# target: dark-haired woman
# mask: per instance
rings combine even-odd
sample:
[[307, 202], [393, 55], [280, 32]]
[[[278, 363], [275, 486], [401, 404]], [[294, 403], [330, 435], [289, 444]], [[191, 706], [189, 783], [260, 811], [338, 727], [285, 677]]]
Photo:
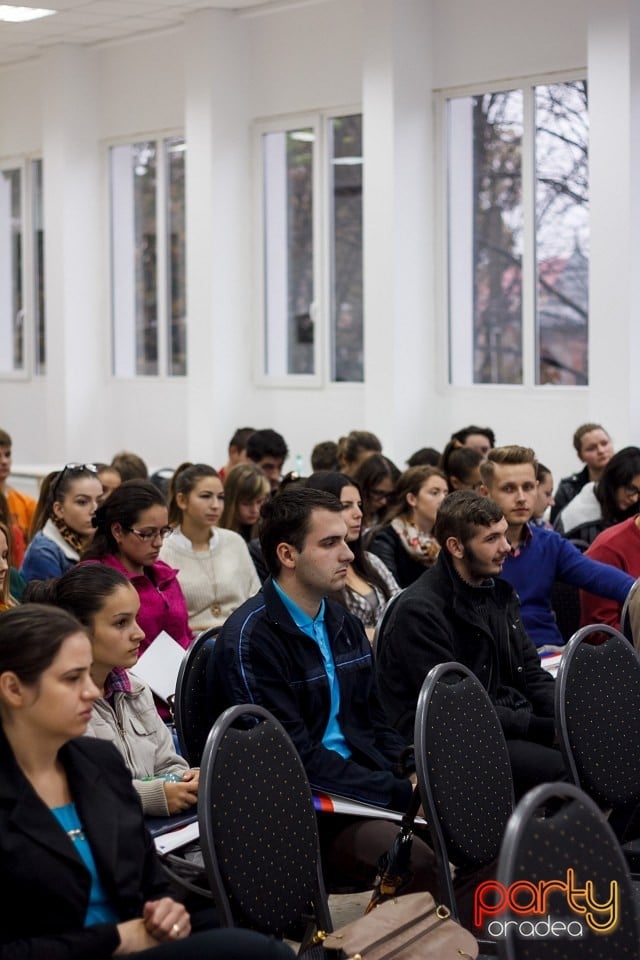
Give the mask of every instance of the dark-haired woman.
[[127, 672], [136, 665], [143, 633], [137, 622], [140, 605], [138, 594], [125, 575], [108, 566], [100, 564], [80, 564], [67, 571], [61, 578], [31, 583], [27, 589], [26, 600], [50, 604], [65, 610], [77, 618], [86, 631], [91, 643], [93, 656], [91, 675], [101, 695], [95, 702], [87, 733], [111, 742], [119, 749], [130, 771], [145, 814], [152, 816], [166, 816], [183, 811], [197, 802], [198, 772], [189, 769], [185, 760], [176, 754], [172, 737], [157, 712], [150, 689], [139, 679]]
[[152, 960], [194, 960], [201, 957], [274, 958], [292, 956], [282, 944], [249, 932], [232, 930], [202, 932], [191, 936], [191, 919], [184, 905], [170, 898], [127, 768], [112, 745], [84, 735], [98, 691], [90, 676], [92, 653], [90, 642], [77, 620], [64, 611], [29, 603], [0, 616], [0, 877], [0, 956], [5, 960], [85, 960], [104, 960], [116, 956], [145, 956]]
[[195, 632], [221, 625], [234, 610], [260, 589], [260, 583], [245, 541], [237, 532], [217, 527], [223, 510], [224, 494], [222, 483], [215, 469], [209, 465], [186, 463], [177, 468], [171, 481], [169, 518], [174, 528], [162, 547], [161, 558], [177, 570], [179, 582], [187, 602], [190, 626]]
[[94, 536], [92, 521], [102, 497], [102, 487], [93, 464], [68, 464], [62, 470], [51, 473], [43, 480], [34, 518], [31, 537], [20, 571], [25, 581], [59, 576], [66, 570], [78, 562]]
[[393, 576], [378, 557], [364, 550], [362, 539], [362, 501], [359, 488], [355, 480], [342, 473], [327, 471], [318, 471], [307, 479], [306, 486], [332, 493], [342, 502], [344, 520], [347, 524], [346, 540], [354, 558], [349, 567], [345, 586], [335, 598], [351, 612], [361, 619], [368, 637], [372, 641], [376, 624], [387, 601], [401, 590]]
[[363, 529], [365, 533], [382, 518], [393, 495], [400, 472], [393, 462], [382, 454], [374, 453], [362, 462], [353, 476], [361, 491], [363, 507]]
[[163, 630], [186, 649], [192, 640], [185, 600], [175, 570], [159, 559], [160, 551], [164, 538], [172, 531], [168, 524], [168, 511], [163, 494], [148, 480], [128, 480], [117, 487], [97, 512], [93, 522], [96, 528], [94, 540], [84, 559], [100, 562], [123, 573], [135, 588], [140, 599], [138, 622], [144, 634], [140, 648], [141, 654]]
[[432, 534], [438, 509], [449, 489], [444, 473], [438, 468], [429, 466], [418, 466], [407, 469], [399, 478], [393, 503], [385, 516], [385, 524], [372, 531], [368, 546], [369, 550], [377, 555], [385, 564], [402, 588], [409, 587], [435, 560], [441, 548]]

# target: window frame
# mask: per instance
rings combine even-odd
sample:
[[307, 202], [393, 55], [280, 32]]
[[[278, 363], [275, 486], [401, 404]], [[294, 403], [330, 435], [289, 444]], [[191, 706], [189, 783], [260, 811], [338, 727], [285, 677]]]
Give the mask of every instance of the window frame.
[[[332, 303], [331, 236], [333, 222], [330, 174], [330, 122], [337, 118], [362, 114], [362, 105], [343, 106], [281, 115], [255, 120], [252, 126], [255, 238], [254, 274], [256, 279], [253, 312], [258, 327], [254, 355], [254, 382], [259, 387], [281, 389], [316, 389], [328, 387], [351, 390], [364, 387], [365, 381], [339, 381], [332, 379], [333, 361]], [[314, 132], [313, 155], [313, 217], [312, 234], [313, 238], [314, 330], [314, 352], [315, 372], [310, 374], [270, 374], [266, 368], [267, 329], [266, 310], [266, 297], [265, 192], [262, 143], [263, 135], [271, 133], [283, 133], [300, 128], [310, 128]], [[366, 334], [366, 321], [363, 316], [363, 341]]]
[[[34, 215], [35, 207], [33, 191], [34, 182], [33, 165], [35, 161], [43, 161], [41, 153], [35, 152], [18, 156], [8, 156], [0, 159], [0, 171], [20, 170], [20, 193], [22, 236], [22, 272], [21, 279], [24, 322], [23, 335], [24, 363], [22, 368], [4, 371], [0, 370], [0, 382], [23, 382], [46, 377], [46, 319], [45, 323], [45, 371], [36, 370], [36, 344], [35, 339], [37, 335], [35, 319], [35, 234]], [[44, 298], [46, 318], [46, 285]], [[44, 209], [43, 211], [43, 232], [44, 228]]]
[[[586, 67], [541, 74], [503, 78], [476, 84], [435, 90], [435, 116], [437, 135], [436, 176], [436, 221], [440, 235], [435, 272], [437, 313], [443, 320], [437, 352], [441, 361], [438, 367], [439, 388], [444, 391], [459, 392], [471, 390], [533, 392], [542, 389], [559, 393], [569, 391], [572, 395], [589, 390], [589, 384], [537, 384], [538, 336], [536, 321], [537, 287], [535, 233], [535, 160], [534, 89], [538, 86], [589, 79]], [[450, 99], [479, 96], [510, 90], [523, 90], [522, 187], [523, 237], [522, 272], [522, 383], [475, 383], [472, 376], [468, 382], [453, 382], [453, 355], [455, 351], [455, 335], [451, 328], [450, 307], [450, 242], [449, 234], [447, 105]], [[590, 336], [588, 327], [587, 350]]]
[[[169, 217], [168, 208], [169, 201], [166, 156], [166, 142], [178, 138], [184, 141], [186, 151], [188, 146], [184, 129], [175, 128], [166, 130], [134, 133], [102, 141], [102, 148], [105, 189], [105, 248], [108, 267], [106, 281], [107, 325], [108, 348], [106, 352], [108, 367], [107, 374], [109, 381], [126, 382], [155, 382], [174, 383], [186, 382], [188, 375], [188, 344], [187, 340], [186, 371], [183, 375], [169, 373], [169, 343], [171, 320], [169, 302], [170, 292], [168, 230]], [[111, 148], [153, 141], [156, 149], [156, 182], [155, 193], [156, 215], [156, 277], [158, 349], [157, 358], [158, 372], [153, 374], [119, 373], [115, 370], [116, 356], [116, 340], [114, 324], [114, 269], [112, 223]], [[187, 306], [185, 325], [188, 330], [188, 289], [184, 295]], [[187, 196], [185, 167], [185, 221]], [[185, 225], [185, 243], [189, 242]]]

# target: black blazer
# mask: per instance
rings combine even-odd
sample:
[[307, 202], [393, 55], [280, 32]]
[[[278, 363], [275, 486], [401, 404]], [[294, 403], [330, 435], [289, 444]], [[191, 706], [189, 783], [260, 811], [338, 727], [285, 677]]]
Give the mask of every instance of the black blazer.
[[[17, 765], [0, 726], [0, 960], [28, 957], [32, 960], [97, 960], [110, 957], [120, 942], [114, 923], [83, 927], [90, 892], [90, 876], [70, 840]], [[145, 827], [140, 803], [133, 789], [130, 774], [116, 748], [109, 743], [88, 737], [70, 741], [59, 754], [106, 893], [122, 922], [142, 915], [143, 902], [169, 893], [151, 839]]]

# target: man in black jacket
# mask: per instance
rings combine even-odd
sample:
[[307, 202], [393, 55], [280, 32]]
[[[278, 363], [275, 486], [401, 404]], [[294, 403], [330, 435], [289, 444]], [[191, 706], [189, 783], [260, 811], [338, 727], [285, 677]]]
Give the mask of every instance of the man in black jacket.
[[492, 501], [472, 491], [455, 491], [443, 501], [437, 516], [434, 533], [442, 548], [436, 563], [400, 596], [391, 609], [382, 644], [378, 651], [378, 683], [389, 720], [408, 742], [412, 740], [416, 706], [421, 686], [430, 669], [441, 662], [459, 661], [469, 668], [482, 682], [495, 707], [507, 739], [517, 797], [536, 784], [565, 778], [565, 767], [559, 750], [555, 748], [554, 705], [554, 680], [541, 666], [537, 652], [521, 623], [518, 597], [508, 583], [498, 578], [511, 547], [506, 535], [507, 523], [500, 508]]
[[[360, 621], [326, 596], [343, 588], [352, 554], [345, 541], [347, 530], [340, 501], [326, 492], [303, 488], [288, 488], [264, 505], [260, 538], [265, 559], [271, 574], [260, 593], [243, 604], [226, 622], [216, 642], [211, 668], [211, 691], [216, 713], [232, 704], [257, 703], [271, 711], [285, 727], [298, 750], [313, 789], [342, 795], [383, 808], [406, 811], [412, 791], [410, 779], [413, 767], [402, 765], [405, 742], [388, 726], [378, 698], [370, 646]], [[322, 814], [318, 815], [324, 868], [333, 884], [369, 884], [374, 880], [378, 861], [397, 833], [397, 825], [383, 819]], [[414, 889], [435, 889], [433, 853], [425, 843], [414, 839], [413, 851]]]

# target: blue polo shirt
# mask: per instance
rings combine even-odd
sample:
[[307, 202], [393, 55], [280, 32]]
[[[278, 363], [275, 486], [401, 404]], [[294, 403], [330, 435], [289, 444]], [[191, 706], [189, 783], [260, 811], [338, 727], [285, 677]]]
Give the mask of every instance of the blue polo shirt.
[[346, 759], [350, 757], [351, 753], [340, 727], [338, 720], [340, 704], [340, 690], [333, 657], [331, 650], [325, 622], [325, 600], [322, 600], [318, 613], [314, 619], [310, 618], [301, 608], [292, 601], [274, 579], [273, 584], [287, 611], [298, 628], [316, 643], [321, 653], [330, 690], [330, 709], [328, 722], [322, 740], [323, 745], [327, 748], [334, 751]]

